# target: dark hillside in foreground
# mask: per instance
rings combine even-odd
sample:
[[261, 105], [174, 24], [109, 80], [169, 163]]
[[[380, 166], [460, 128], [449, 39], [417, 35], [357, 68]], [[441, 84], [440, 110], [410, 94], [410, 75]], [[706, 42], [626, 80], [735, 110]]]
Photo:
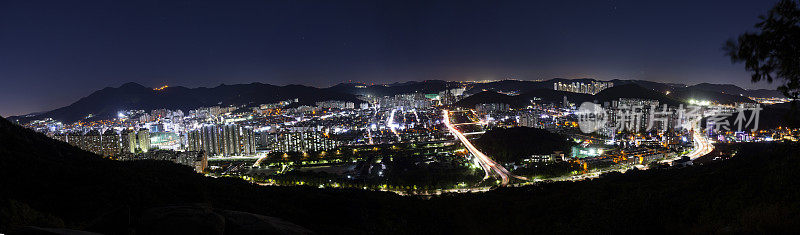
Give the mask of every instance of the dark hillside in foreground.
[[[402, 197], [390, 193], [293, 187], [260, 187], [235, 179], [214, 179], [195, 174], [190, 169], [165, 162], [152, 161], [122, 162], [107, 160], [25, 129], [0, 118], [0, 186], [0, 234], [23, 226], [62, 227], [112, 234], [124, 234], [132, 230], [146, 231], [146, 211], [171, 204], [204, 203], [218, 210], [236, 210], [281, 218], [319, 233], [385, 234], [478, 233], [500, 234], [509, 233], [665, 233], [780, 233], [800, 229], [800, 191], [796, 190], [800, 185], [800, 146], [793, 144], [750, 144], [739, 146], [739, 153], [732, 160], [688, 168], [636, 171], [606, 175], [600, 179], [573, 183], [554, 183], [516, 188], [504, 188], [485, 193], [447, 195], [426, 200], [412, 197]], [[172, 224], [173, 229], [179, 229], [181, 224]]]
[[26, 225], [46, 227], [63, 227], [112, 234], [117, 234], [130, 228], [139, 231], [144, 230], [143, 219], [148, 210], [169, 206], [201, 203], [210, 205], [216, 210], [220, 209], [243, 211], [278, 217], [295, 223], [314, 224], [306, 227], [318, 231], [334, 229], [341, 231], [361, 231], [369, 216], [380, 213], [379, 205], [369, 205], [384, 198], [400, 198], [394, 194], [386, 193], [365, 192], [357, 190], [321, 190], [313, 188], [267, 187], [256, 186], [238, 179], [214, 179], [197, 174], [187, 167], [163, 161], [131, 161], [125, 162], [109, 160], [15, 125], [0, 117], [0, 189], [0, 233], [17, 230]]

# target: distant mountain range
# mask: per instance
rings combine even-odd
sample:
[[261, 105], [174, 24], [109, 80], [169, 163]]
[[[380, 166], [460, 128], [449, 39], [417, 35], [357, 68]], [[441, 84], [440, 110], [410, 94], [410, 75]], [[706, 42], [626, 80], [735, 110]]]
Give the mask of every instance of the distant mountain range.
[[561, 103], [566, 96], [569, 102], [580, 104], [584, 102], [608, 102], [622, 98], [633, 98], [659, 100], [660, 103], [675, 106], [685, 103], [675, 97], [668, 96], [664, 93], [653, 91], [634, 83], [630, 83], [623, 85], [618, 85], [604, 90], [595, 95], [566, 92], [549, 89], [537, 89], [528, 91], [518, 95], [510, 95], [502, 94], [492, 91], [483, 91], [458, 101], [455, 105], [460, 107], [471, 108], [478, 104], [485, 103], [506, 103], [513, 107], [524, 107], [529, 105], [533, 102], [544, 103]]
[[[777, 97], [784, 97], [780, 91], [764, 89], [747, 90], [731, 84], [717, 84], [703, 83], [691, 86], [683, 84], [671, 83], [664, 83], [641, 80], [624, 80], [614, 79], [606, 82], [612, 82], [616, 86], [634, 84], [647, 89], [663, 93], [688, 90], [695, 91], [707, 91], [732, 95], [747, 97], [756, 97], [760, 98]], [[575, 82], [589, 83], [593, 81], [601, 81], [589, 78], [575, 79], [570, 79], [556, 78], [551, 80], [539, 81], [505, 80], [501, 81], [475, 84], [467, 93], [477, 93], [481, 91], [488, 90], [503, 92], [511, 92], [526, 93], [534, 90], [543, 89], [553, 90], [553, 84], [559, 82], [568, 84]]]
[[[228, 85], [222, 85], [211, 88], [202, 87], [198, 88], [170, 87], [158, 90], [133, 83], [127, 83], [115, 88], [107, 87], [62, 108], [9, 118], [22, 122], [45, 118], [51, 118], [65, 122], [72, 122], [84, 119], [91, 113], [95, 119], [113, 118], [119, 111], [136, 109], [149, 110], [161, 108], [183, 110], [219, 105], [255, 105], [297, 98], [300, 105], [313, 105], [317, 101], [338, 100], [360, 103], [358, 96], [388, 96], [406, 93], [436, 93], [453, 88], [466, 87], [465, 95], [479, 94], [461, 101], [459, 105], [472, 107], [478, 103], [497, 102], [508, 103], [513, 106], [525, 106], [534, 98], [550, 102], [560, 102], [566, 95], [571, 102], [594, 101], [605, 101], [621, 98], [639, 98], [656, 99], [668, 104], [677, 104], [690, 99], [703, 100], [714, 100], [721, 103], [754, 102], [746, 97], [783, 97], [781, 93], [775, 90], [746, 90], [734, 85], [705, 83], [689, 86], [682, 84], [666, 83], [638, 80], [610, 80], [616, 86], [594, 95], [580, 94], [553, 90], [553, 84], [557, 82], [567, 83], [578, 82], [588, 83], [596, 80], [587, 78], [581, 79], [567, 79], [557, 78], [543, 81], [506, 80], [482, 83], [470, 83], [434, 80], [384, 84], [343, 83], [327, 88], [320, 88], [298, 85], [277, 86], [259, 83]], [[512, 97], [499, 96], [496, 92], [520, 94]]]
[[51, 118], [66, 122], [73, 122], [83, 119], [91, 113], [95, 119], [102, 119], [115, 117], [120, 110], [149, 110], [165, 108], [175, 110], [187, 110], [202, 107], [236, 105], [255, 105], [297, 98], [300, 104], [314, 105], [319, 101], [335, 100], [350, 101], [357, 103], [362, 102], [353, 94], [340, 93], [332, 89], [322, 89], [313, 87], [297, 85], [278, 86], [259, 83], [228, 85], [222, 85], [211, 88], [204, 88], [169, 87], [159, 90], [150, 88], [134, 83], [127, 83], [117, 88], [108, 87], [93, 93], [67, 106], [50, 111], [8, 118], [14, 120], [32, 120], [44, 118]]
[[[553, 84], [557, 82], [567, 83], [578, 82], [588, 83], [596, 80], [588, 79], [577, 79], [573, 80], [561, 79], [554, 79], [546, 81], [521, 81], [511, 80], [478, 84], [466, 92], [476, 94], [459, 101], [456, 105], [462, 107], [473, 107], [477, 104], [484, 103], [506, 103], [514, 107], [523, 107], [529, 105], [531, 101], [536, 100], [543, 102], [561, 102], [565, 96], [572, 102], [577, 103], [597, 101], [602, 102], [610, 101], [622, 98], [635, 98], [659, 100], [662, 104], [677, 105], [692, 100], [709, 100], [724, 104], [745, 103], [755, 103], [750, 97], [764, 98], [769, 97], [784, 97], [779, 91], [762, 89], [754, 90], [746, 90], [734, 85], [726, 84], [713, 84], [705, 83], [689, 86], [681, 84], [665, 83], [637, 80], [612, 80], [615, 86], [604, 90], [595, 95], [583, 94], [553, 90]], [[498, 93], [514, 93], [518, 95], [507, 95]]]
[[360, 83], [341, 83], [328, 89], [338, 92], [357, 95], [372, 96], [389, 96], [407, 93], [437, 93], [449, 89], [461, 87], [465, 85], [460, 82], [445, 81], [439, 80], [427, 80], [425, 81], [412, 81], [399, 83], [371, 85]]

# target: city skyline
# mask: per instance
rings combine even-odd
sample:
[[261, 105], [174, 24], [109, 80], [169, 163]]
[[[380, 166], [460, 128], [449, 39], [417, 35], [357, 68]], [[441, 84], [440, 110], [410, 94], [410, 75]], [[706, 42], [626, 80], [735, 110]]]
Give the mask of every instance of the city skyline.
[[61, 1], [0, 1], [0, 201], [0, 234], [524, 234], [600, 233], [619, 234], [701, 233], [792, 234], [799, 229], [800, 174], [800, 0], [734, 1], [712, 0], [637, 1], [633, 0], [501, 1], [444, 0], [372, 1], [221, 0]]
[[[235, 83], [223, 83], [212, 86], [188, 86], [168, 84], [164, 84], [148, 85], [135, 82], [124, 82], [119, 84], [100, 87], [98, 87], [94, 90], [82, 95], [79, 95], [75, 100], [65, 101], [63, 105], [59, 105], [45, 110], [39, 110], [31, 112], [19, 113], [4, 113], [4, 110], [0, 110], [0, 116], [9, 117], [33, 114], [49, 111], [70, 105], [77, 101], [105, 88], [115, 88], [123, 86], [127, 84], [135, 84], [159, 90], [169, 87], [183, 87], [191, 89], [202, 88], [212, 88], [224, 85], [235, 85], [259, 83], [261, 82]], [[527, 80], [506, 78], [508, 79], [475, 81], [460, 81], [463, 82], [493, 82], [506, 80], [529, 81], [549, 81], [555, 79], [577, 80], [586, 79], [594, 80], [600, 82], [607, 82], [613, 80], [607, 80], [592, 78], [556, 78], [540, 80]], [[344, 81], [338, 84], [343, 84], [350, 83], [371, 85], [385, 85], [398, 84], [410, 82], [418, 82], [433, 81], [431, 80], [420, 80], [398, 81], [390, 83], [371, 83], [368, 81], [354, 81]], [[665, 82], [651, 81], [654, 82], [669, 84], [683, 84], [689, 86], [701, 84], [728, 85], [734, 85], [736, 84], [724, 83], [708, 83], [704, 82], [698, 83]], [[267, 83], [267, 85], [286, 86], [297, 85], [318, 88], [330, 88], [337, 84], [331, 86], [316, 86], [305, 84], [295, 84], [293, 83], [280, 85]], [[741, 86], [735, 85], [747, 90], [757, 90], [761, 89], [776, 90], [773, 88], [748, 88]], [[445, 80], [439, 80], [442, 81], [452, 82]], [[646, 82], [650, 80], [642, 80]]]
[[[9, 116], [48, 110], [66, 105], [100, 88], [130, 82], [151, 86], [172, 85], [195, 87], [256, 82], [280, 85], [297, 84], [325, 87], [350, 80], [387, 83], [436, 79], [447, 80], [521, 79], [526, 80], [557, 78], [636, 79], [665, 82], [728, 83], [747, 88], [773, 88], [779, 84], [752, 83], [740, 65], [733, 65], [720, 49], [724, 41], [752, 28], [758, 19], [775, 1], [736, 2], [710, 1], [700, 3], [680, 1], [649, 3], [618, 1], [594, 1], [494, 4], [438, 2], [414, 2], [405, 4], [349, 2], [339, 4], [279, 2], [221, 4], [213, 1], [194, 1], [185, 3], [165, 2], [114, 3], [102, 2], [63, 3], [54, 1], [44, 7], [34, 3], [5, 3], [1, 9], [0, 35], [13, 35], [0, 38], [0, 75], [9, 84], [0, 89], [0, 115]], [[52, 39], [59, 43], [42, 43]]]

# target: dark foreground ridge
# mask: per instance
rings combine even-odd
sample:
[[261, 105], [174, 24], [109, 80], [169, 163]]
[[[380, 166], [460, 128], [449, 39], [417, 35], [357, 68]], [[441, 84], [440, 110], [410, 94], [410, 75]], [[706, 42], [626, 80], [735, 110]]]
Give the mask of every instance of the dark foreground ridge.
[[144, 161], [122, 162], [108, 160], [15, 125], [0, 117], [0, 234], [60, 228], [110, 234], [221, 233], [233, 234], [252, 233], [356, 233], [362, 234], [391, 233], [445, 234], [458, 233], [514, 234], [544, 232], [552, 233], [665, 232], [687, 233], [750, 232], [768, 233], [787, 232], [800, 228], [800, 195], [798, 179], [800, 174], [800, 147], [792, 144], [752, 144], [737, 146], [739, 152], [732, 160], [679, 169], [659, 169], [606, 175], [600, 179], [573, 183], [553, 183], [517, 188], [503, 188], [486, 193], [448, 195], [426, 199], [398, 196], [391, 193], [299, 187], [265, 187], [230, 178], [210, 178], [194, 173], [191, 169], [163, 161]]

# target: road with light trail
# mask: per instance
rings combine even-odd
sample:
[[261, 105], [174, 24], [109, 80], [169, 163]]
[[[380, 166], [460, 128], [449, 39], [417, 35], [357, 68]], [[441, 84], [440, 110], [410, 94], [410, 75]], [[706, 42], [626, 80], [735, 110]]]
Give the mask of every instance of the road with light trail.
[[397, 141], [400, 142], [401, 140], [401, 138], [397, 130], [398, 125], [394, 122], [395, 114], [397, 110], [396, 108], [391, 110], [389, 117], [388, 117], [386, 122], [386, 126], [390, 128], [391, 132], [397, 137]]
[[491, 174], [495, 175], [499, 177], [501, 181], [500, 185], [504, 186], [508, 185], [510, 181], [510, 177], [513, 177], [521, 179], [526, 179], [522, 177], [514, 176], [509, 172], [502, 166], [481, 152], [468, 140], [464, 134], [457, 130], [450, 120], [449, 110], [443, 110], [443, 117], [444, 123], [453, 135], [457, 137], [468, 150], [471, 154], [477, 158], [481, 167], [483, 168], [486, 173], [486, 178]]
[[[697, 124], [700, 121], [693, 121], [691, 127], [694, 145], [692, 150], [687, 154], [683, 156], [689, 156], [690, 160], [694, 160], [707, 154], [708, 154], [714, 150], [714, 146], [710, 142], [710, 140], [703, 135], [703, 132], [697, 128]], [[672, 159], [668, 159], [660, 161], [662, 163], [669, 163], [676, 160], [679, 160], [681, 156]]]
[[700, 130], [694, 129], [693, 138], [694, 139], [695, 147], [690, 153], [686, 155], [692, 160], [694, 160], [707, 154], [714, 150], [714, 146], [710, 142], [710, 140], [704, 136]]

